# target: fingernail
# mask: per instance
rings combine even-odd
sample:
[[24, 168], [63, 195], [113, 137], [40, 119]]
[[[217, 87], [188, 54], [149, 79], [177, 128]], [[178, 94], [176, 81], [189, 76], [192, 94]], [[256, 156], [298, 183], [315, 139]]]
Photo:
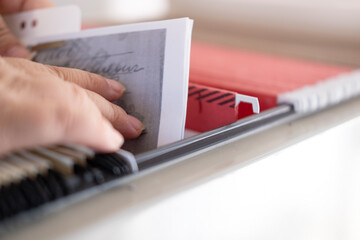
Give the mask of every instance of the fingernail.
[[130, 124], [136, 132], [136, 134], [140, 134], [145, 128], [142, 122], [140, 121], [136, 118], [130, 115], [128, 115], [128, 120]]
[[127, 89], [122, 84], [114, 80], [108, 79], [106, 79], [111, 88], [118, 94], [121, 95], [119, 94], [123, 94], [123, 92]]
[[105, 132], [106, 138], [107, 147], [108, 147], [115, 151], [119, 149], [123, 144], [124, 143], [124, 139], [122, 135], [117, 131], [114, 129], [110, 123], [106, 123], [106, 128]]
[[5, 54], [5, 56], [10, 57], [11, 57], [28, 58], [31, 54], [29, 50], [28, 51], [25, 47], [18, 45], [15, 46], [11, 47]]

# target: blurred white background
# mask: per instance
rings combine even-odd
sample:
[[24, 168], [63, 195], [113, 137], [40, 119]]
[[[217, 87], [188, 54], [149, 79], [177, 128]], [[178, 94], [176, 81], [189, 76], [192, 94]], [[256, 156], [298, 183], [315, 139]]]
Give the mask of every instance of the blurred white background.
[[59, 5], [75, 4], [81, 7], [83, 15], [83, 22], [92, 25], [114, 24], [128, 22], [132, 22], [143, 21], [153, 19], [157, 19], [166, 16], [169, 12], [169, 4], [168, 0], [56, 0], [52, 1]]
[[189, 17], [195, 20], [194, 39], [196, 40], [272, 53], [295, 57], [343, 64], [360, 67], [360, 0], [305, 0], [301, 1], [291, 0], [100, 0], [54, 0], [59, 5], [74, 3], [82, 7], [84, 24], [88, 26], [97, 26], [180, 17]]

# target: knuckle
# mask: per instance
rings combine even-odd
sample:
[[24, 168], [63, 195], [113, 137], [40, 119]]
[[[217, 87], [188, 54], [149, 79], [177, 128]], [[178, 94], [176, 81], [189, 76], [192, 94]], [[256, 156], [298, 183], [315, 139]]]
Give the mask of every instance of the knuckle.
[[65, 79], [67, 74], [60, 68], [55, 66], [48, 65], [48, 68], [52, 74], [53, 74], [57, 77], [62, 78], [60, 79]]
[[103, 83], [104, 82], [102, 77], [99, 75], [93, 73], [87, 72], [85, 72], [85, 79], [86, 77], [88, 87], [91, 87], [95, 89], [98, 89], [102, 87]]
[[126, 113], [123, 109], [115, 105], [110, 103], [111, 113], [111, 121], [115, 123], [120, 123], [124, 121], [127, 114]]
[[71, 101], [71, 105], [75, 108], [83, 107], [86, 103], [88, 98], [88, 96], [85, 90], [75, 84], [70, 83], [70, 90], [69, 92], [70, 96], [69, 100]]
[[63, 136], [66, 135], [70, 132], [74, 125], [75, 118], [74, 116], [74, 112], [70, 104], [62, 103], [59, 104], [58, 103], [54, 110], [55, 112], [53, 115], [53, 119], [55, 127], [60, 131], [59, 135]]
[[81, 89], [72, 83], [69, 88], [67, 99], [65, 99], [59, 103], [55, 110], [55, 114], [56, 118], [55, 120], [57, 124], [64, 134], [68, 133], [72, 128], [76, 126], [76, 123], [79, 117], [80, 117], [79, 112], [83, 109], [87, 99], [86, 93]]
[[[23, 72], [9, 71], [1, 71], [2, 70], [4, 70], [0, 67], [0, 75], [1, 80], [0, 87], [1, 92], [6, 95], [11, 95], [14, 97], [18, 98], [19, 94], [22, 94], [23, 96], [29, 92], [32, 88], [32, 86], [29, 77], [22, 73]], [[10, 68], [10, 65], [6, 67]]]
[[[26, 113], [28, 123], [32, 126], [32, 128], [36, 130], [36, 136], [42, 139], [46, 139], [50, 141], [53, 139], [58, 139], [63, 133], [63, 118], [67, 115], [65, 114], [66, 110], [61, 108], [57, 103], [55, 108], [54, 105], [48, 104], [38, 104], [37, 106], [33, 104], [32, 112]], [[32, 113], [36, 112], [36, 114]]]
[[93, 86], [97, 84], [97, 82], [94, 76], [95, 75], [89, 72], [83, 71], [83, 77], [85, 81], [86, 85], [91, 86]]

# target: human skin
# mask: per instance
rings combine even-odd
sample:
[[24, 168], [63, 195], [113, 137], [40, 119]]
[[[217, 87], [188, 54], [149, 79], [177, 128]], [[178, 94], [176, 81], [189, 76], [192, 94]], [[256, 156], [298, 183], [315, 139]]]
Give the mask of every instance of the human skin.
[[[26, 58], [30, 56], [30, 53], [11, 32], [7, 27], [2, 17], [0, 16], [0, 56], [19, 57]], [[0, 0], [0, 15], [6, 14], [10, 14], [25, 11], [43, 8], [53, 7], [55, 5], [51, 1], [47, 0]]]
[[[80, 144], [101, 152], [117, 151], [123, 143], [125, 138], [137, 138], [145, 128], [142, 123], [111, 102], [121, 97], [126, 88], [117, 82], [98, 75], [75, 69], [57, 67], [40, 64], [25, 59], [31, 54], [9, 31], [0, 16], [0, 147], [0, 154], [25, 147], [63, 143], [71, 143]], [[45, 7], [52, 6], [51, 2], [44, 0], [0, 0], [0, 14], [5, 14]]]

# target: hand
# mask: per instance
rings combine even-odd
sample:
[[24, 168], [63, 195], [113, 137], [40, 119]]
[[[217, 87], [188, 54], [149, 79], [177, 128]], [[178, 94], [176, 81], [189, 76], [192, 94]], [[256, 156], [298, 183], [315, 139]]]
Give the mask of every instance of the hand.
[[115, 151], [122, 145], [123, 139], [118, 130], [127, 138], [136, 138], [144, 128], [140, 121], [129, 115], [119, 107], [109, 102], [119, 98], [125, 89], [121, 84], [113, 80], [106, 79], [98, 75], [79, 70], [45, 65], [18, 58], [0, 58], [0, 154], [19, 148], [60, 143], [74, 143], [84, 145], [99, 151]]
[[[8, 29], [2, 17], [0, 15], [0, 56], [19, 57], [26, 58], [30, 56], [30, 53], [20, 42]], [[0, 14], [10, 14], [18, 12], [32, 10], [42, 8], [52, 7], [54, 5], [48, 0], [0, 0]]]

